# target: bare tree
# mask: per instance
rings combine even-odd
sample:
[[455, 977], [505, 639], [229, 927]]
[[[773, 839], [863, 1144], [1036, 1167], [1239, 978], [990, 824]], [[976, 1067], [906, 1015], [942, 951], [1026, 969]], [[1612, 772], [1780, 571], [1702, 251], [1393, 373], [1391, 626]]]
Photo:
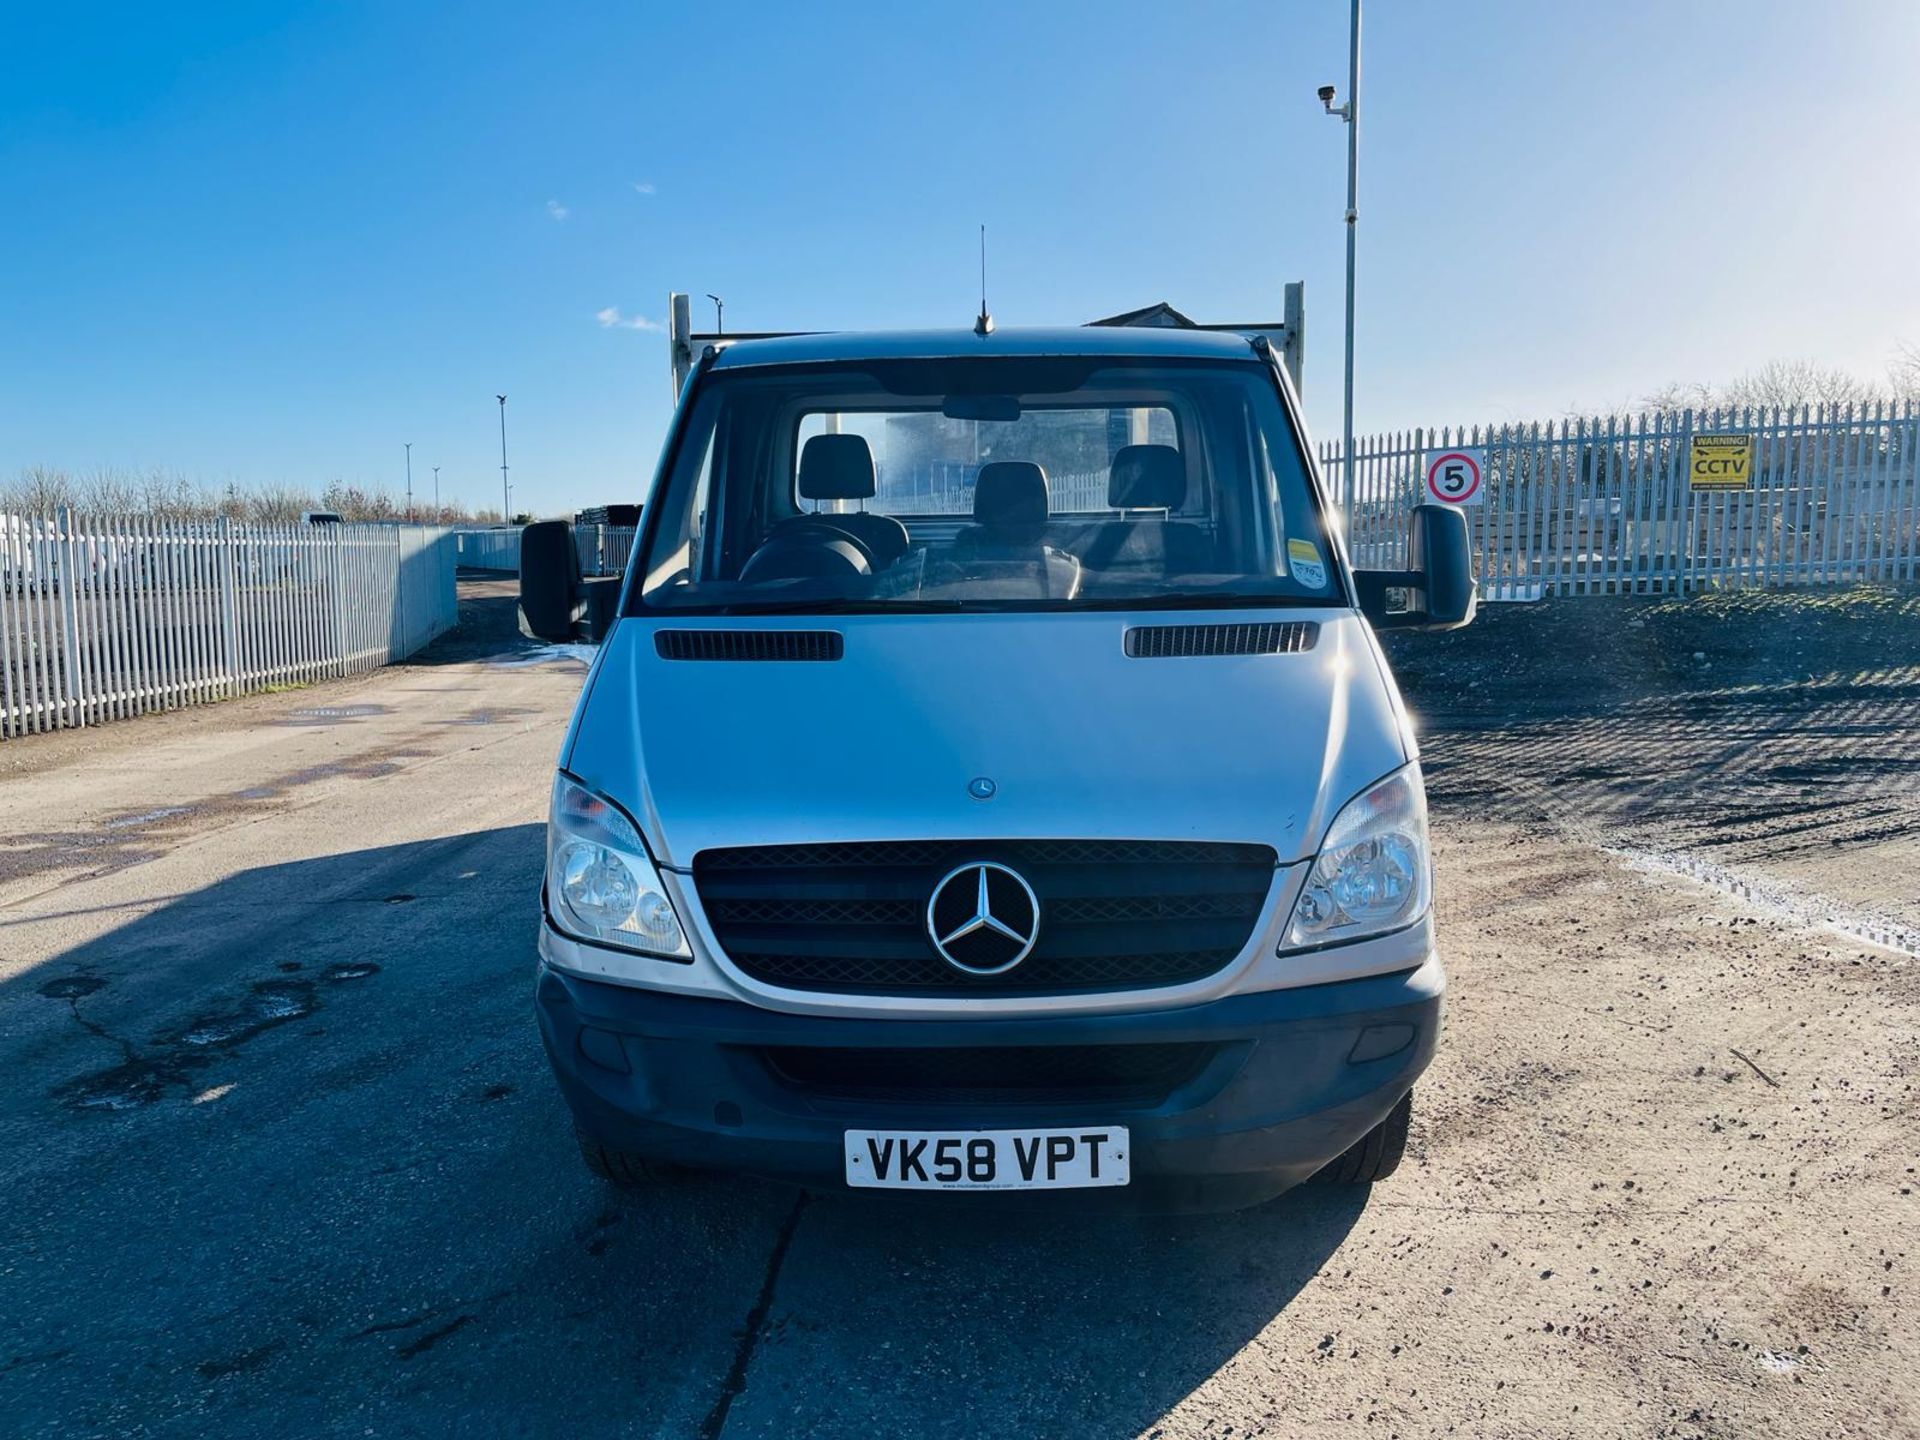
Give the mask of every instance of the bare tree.
[[1746, 409], [1764, 410], [1798, 408], [1802, 406], [1867, 406], [1897, 397], [1891, 391], [1841, 368], [1809, 360], [1776, 360], [1744, 373], [1722, 386], [1701, 382], [1672, 382], [1647, 394], [1641, 401], [1646, 409], [1672, 415], [1685, 410]]
[[1896, 347], [1896, 356], [1889, 369], [1889, 383], [1894, 396], [1897, 400], [1909, 403], [1920, 403], [1920, 346], [1910, 341], [1903, 341]]
[[126, 472], [108, 467], [101, 467], [87, 473], [79, 478], [75, 486], [77, 508], [91, 514], [103, 515], [128, 513], [137, 510], [140, 504], [140, 487], [137, 477]]
[[67, 472], [42, 465], [25, 467], [6, 488], [0, 500], [8, 510], [30, 513], [49, 513], [62, 507], [73, 505], [76, 499], [75, 488]]
[[1735, 379], [1721, 391], [1721, 403], [1731, 406], [1773, 409], [1809, 404], [1830, 406], [1868, 405], [1885, 398], [1879, 387], [1845, 370], [1811, 361], [1773, 361]]
[[[1676, 414], [1686, 410], [1710, 408], [1717, 403], [1713, 387], [1705, 382], [1689, 382], [1671, 381], [1641, 397], [1641, 408], [1664, 414]], [[1586, 411], [1570, 412], [1569, 419], [1583, 416]]]
[[252, 491], [247, 498], [247, 518], [258, 522], [279, 524], [299, 522], [306, 513], [322, 508], [309, 493], [294, 486], [282, 484], [270, 484]]
[[[398, 522], [402, 517], [401, 507], [390, 494], [336, 479], [319, 495], [283, 481], [247, 486], [234, 479], [217, 488], [159, 468], [139, 472], [102, 467], [79, 475], [54, 467], [35, 464], [0, 480], [0, 512], [47, 515], [65, 507], [89, 516], [148, 516], [168, 520], [206, 520], [223, 517], [236, 522], [294, 523], [311, 511], [332, 510], [350, 522]], [[451, 525], [485, 523], [460, 504], [443, 504], [436, 515], [422, 515], [423, 520]]]

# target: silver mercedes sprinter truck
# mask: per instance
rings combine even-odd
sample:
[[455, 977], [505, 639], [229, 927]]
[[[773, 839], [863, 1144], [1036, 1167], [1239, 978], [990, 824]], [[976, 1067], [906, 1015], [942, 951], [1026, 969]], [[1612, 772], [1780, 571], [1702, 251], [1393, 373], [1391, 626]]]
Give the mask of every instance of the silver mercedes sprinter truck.
[[[685, 1167], [751, 1172], [825, 1188], [938, 1191], [1073, 1190], [1092, 1198], [1214, 1208], [1254, 1203], [1318, 1174], [1360, 1184], [1384, 1178], [1401, 1160], [1414, 1084], [1434, 1053], [1443, 1010], [1425, 804], [1414, 735], [1374, 633], [1381, 626], [1456, 627], [1476, 601], [1463, 516], [1440, 506], [1411, 511], [1405, 569], [1353, 570], [1285, 374], [1264, 338], [1188, 330], [1082, 328], [779, 337], [708, 349], [684, 386], [624, 583], [528, 627], [599, 640], [553, 779], [536, 986], [539, 1024], [589, 1168], [637, 1184]], [[573, 551], [527, 532], [527, 594]]]

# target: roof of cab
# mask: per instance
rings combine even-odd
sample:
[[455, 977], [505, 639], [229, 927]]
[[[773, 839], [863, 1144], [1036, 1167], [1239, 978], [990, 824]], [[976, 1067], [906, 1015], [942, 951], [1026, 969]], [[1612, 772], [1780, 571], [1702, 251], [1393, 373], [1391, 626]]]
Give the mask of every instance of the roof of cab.
[[715, 369], [868, 360], [997, 357], [1083, 356], [1158, 359], [1252, 360], [1255, 355], [1248, 337], [1240, 333], [1152, 327], [1001, 328], [984, 337], [967, 330], [844, 332], [793, 335], [735, 341], [721, 348], [713, 363]]

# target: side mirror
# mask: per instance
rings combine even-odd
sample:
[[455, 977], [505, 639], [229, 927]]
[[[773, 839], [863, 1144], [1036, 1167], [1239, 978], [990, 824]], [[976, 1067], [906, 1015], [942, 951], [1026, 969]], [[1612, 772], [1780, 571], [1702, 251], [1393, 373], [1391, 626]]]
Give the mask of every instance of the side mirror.
[[576, 640], [576, 624], [585, 613], [580, 591], [580, 565], [571, 525], [565, 521], [548, 521], [528, 525], [521, 531], [519, 564], [520, 584], [520, 628], [529, 636], [558, 643]]
[[[1356, 571], [1354, 576], [1362, 611], [1376, 628], [1455, 629], [1470, 623], [1477, 608], [1477, 588], [1473, 573], [1470, 535], [1465, 514], [1457, 507], [1439, 504], [1416, 505], [1409, 518], [1405, 571]], [[1399, 608], [1388, 608], [1392, 590], [1406, 593], [1406, 604]]]
[[564, 520], [530, 523], [522, 530], [520, 550], [520, 629], [531, 637], [562, 643], [580, 640], [596, 644], [603, 641], [617, 619], [623, 576], [583, 577], [573, 526]]

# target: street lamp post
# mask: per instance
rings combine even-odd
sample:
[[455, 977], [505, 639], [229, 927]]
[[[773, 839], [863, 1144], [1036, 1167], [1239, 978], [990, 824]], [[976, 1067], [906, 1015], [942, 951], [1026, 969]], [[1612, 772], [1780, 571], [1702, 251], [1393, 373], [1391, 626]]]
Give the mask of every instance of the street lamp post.
[[508, 483], [508, 474], [505, 406], [508, 397], [504, 394], [499, 394], [497, 398], [499, 405], [502, 463], [501, 467], [503, 491], [502, 524], [509, 523], [511, 518], [510, 495]]
[[1355, 470], [1353, 420], [1358, 131], [1361, 40], [1361, 0], [1351, 0], [1349, 88], [1345, 105], [1334, 106], [1334, 87], [1322, 85], [1318, 93], [1326, 112], [1344, 121], [1348, 131], [1348, 181], [1345, 217], [1346, 250], [1345, 360], [1341, 489], [1340, 502], [1344, 510], [1350, 508], [1355, 489]]
[[432, 470], [434, 481], [434, 513], [435, 522], [439, 523], [441, 506], [440, 508], [438, 477], [441, 466], [433, 466]]
[[706, 296], [716, 304], [716, 334], [724, 335], [724, 300], [719, 296], [708, 291]]
[[406, 485], [407, 519], [410, 524], [414, 518], [411, 482], [411, 442], [404, 442], [404, 447], [406, 454]]

